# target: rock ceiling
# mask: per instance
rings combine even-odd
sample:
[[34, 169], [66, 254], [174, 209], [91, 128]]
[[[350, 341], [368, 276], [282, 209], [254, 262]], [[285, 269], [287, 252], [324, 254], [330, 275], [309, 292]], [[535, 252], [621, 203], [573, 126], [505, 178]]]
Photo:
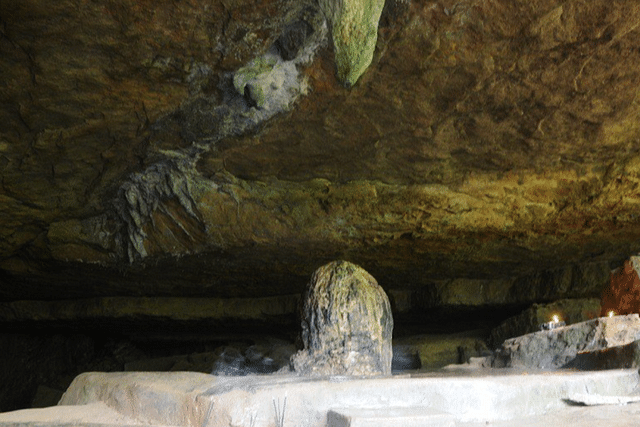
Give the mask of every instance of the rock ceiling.
[[1, 299], [56, 299], [97, 296], [266, 296], [298, 292], [316, 267], [340, 257], [363, 265], [387, 289], [417, 289], [447, 279], [505, 279], [576, 263], [611, 262], [640, 249], [639, 194], [640, 172], [640, 5], [623, 0], [388, 0], [381, 18], [373, 61], [354, 87], [347, 89], [337, 81], [330, 33], [313, 0], [59, 0], [3, 0], [0, 6], [0, 272]]

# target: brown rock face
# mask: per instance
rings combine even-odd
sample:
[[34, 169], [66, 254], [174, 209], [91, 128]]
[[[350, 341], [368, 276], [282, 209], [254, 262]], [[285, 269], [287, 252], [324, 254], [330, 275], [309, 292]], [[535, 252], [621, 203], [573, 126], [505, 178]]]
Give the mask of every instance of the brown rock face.
[[560, 298], [594, 297], [605, 283], [556, 272], [569, 266], [610, 265], [639, 251], [640, 158], [636, 149], [640, 134], [640, 27], [640, 9], [624, 0], [416, 0], [387, 2], [380, 20], [373, 60], [349, 91], [339, 84], [327, 26], [315, 0], [56, 1], [4, 0], [0, 2], [0, 212], [0, 299], [7, 301], [108, 297], [265, 297], [300, 293], [314, 267], [335, 259], [348, 258], [369, 270], [388, 289], [403, 293], [409, 310], [423, 298], [422, 307], [523, 305]]
[[495, 324], [535, 303], [600, 296], [612, 267], [640, 250], [640, 155], [637, 144], [640, 139], [640, 8], [629, 0], [388, 0], [381, 11], [370, 64], [349, 90], [336, 79], [337, 62], [329, 28], [316, 0], [0, 0], [0, 332], [52, 325], [102, 328], [104, 323], [152, 325], [148, 329], [165, 330], [168, 322], [215, 332], [242, 324], [273, 329], [295, 324], [295, 300], [318, 265], [347, 258], [375, 276], [392, 298], [396, 327], [459, 330], [471, 324]]
[[293, 356], [292, 360], [295, 371], [302, 375], [378, 375], [391, 373], [393, 319], [389, 301], [384, 291], [370, 274], [360, 267], [344, 261], [336, 261], [319, 268], [314, 274], [303, 297], [301, 306], [302, 328], [301, 336], [304, 349]]
[[633, 256], [624, 262], [623, 266], [615, 270], [611, 274], [610, 282], [603, 291], [601, 301], [601, 316], [606, 316], [612, 311], [618, 315], [623, 315], [635, 313], [640, 313], [640, 279], [638, 275], [638, 268], [640, 268], [640, 257]]

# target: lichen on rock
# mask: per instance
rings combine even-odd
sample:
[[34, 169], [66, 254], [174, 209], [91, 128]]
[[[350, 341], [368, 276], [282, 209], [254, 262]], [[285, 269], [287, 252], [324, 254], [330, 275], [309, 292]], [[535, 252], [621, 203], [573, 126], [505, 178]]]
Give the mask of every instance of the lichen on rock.
[[299, 80], [299, 74], [293, 61], [282, 61], [279, 56], [268, 53], [255, 59], [235, 73], [233, 79], [233, 85], [237, 92], [242, 95], [258, 108], [276, 111], [284, 109], [291, 103], [297, 93], [304, 90], [304, 82]]
[[334, 46], [337, 75], [338, 79], [347, 87], [352, 87], [371, 64], [377, 40], [378, 26], [385, 0], [319, 0], [319, 5], [329, 23]]
[[389, 300], [384, 291], [370, 274], [360, 267], [345, 261], [335, 261], [319, 268], [313, 275], [302, 300], [301, 307], [302, 326], [301, 337], [304, 349], [292, 357], [292, 364], [298, 374], [315, 376], [332, 375], [378, 375], [391, 373], [393, 320]]

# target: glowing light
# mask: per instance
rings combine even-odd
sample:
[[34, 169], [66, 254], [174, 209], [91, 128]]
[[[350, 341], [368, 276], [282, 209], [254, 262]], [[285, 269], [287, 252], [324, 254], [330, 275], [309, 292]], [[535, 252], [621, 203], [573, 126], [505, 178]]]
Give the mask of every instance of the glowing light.
[[558, 315], [556, 314], [555, 313], [552, 317], [552, 322], [554, 323], [558, 323], [560, 320]]
[[608, 317], [610, 317], [610, 318], [615, 316], [615, 312], [613, 310], [608, 312]]

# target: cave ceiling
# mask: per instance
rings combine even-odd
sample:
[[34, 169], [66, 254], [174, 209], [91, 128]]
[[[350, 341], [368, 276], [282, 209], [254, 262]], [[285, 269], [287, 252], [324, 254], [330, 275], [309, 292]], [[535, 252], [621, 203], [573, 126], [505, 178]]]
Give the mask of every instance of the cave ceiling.
[[594, 0], [386, 0], [372, 63], [350, 89], [337, 80], [331, 31], [313, 0], [59, 0], [2, 0], [0, 7], [0, 299], [7, 300], [102, 296], [266, 296], [299, 292], [312, 271], [333, 259], [346, 259], [366, 267], [385, 288], [421, 288], [439, 280], [515, 277], [576, 263], [613, 262], [640, 250], [640, 152], [640, 6], [628, 1]]

